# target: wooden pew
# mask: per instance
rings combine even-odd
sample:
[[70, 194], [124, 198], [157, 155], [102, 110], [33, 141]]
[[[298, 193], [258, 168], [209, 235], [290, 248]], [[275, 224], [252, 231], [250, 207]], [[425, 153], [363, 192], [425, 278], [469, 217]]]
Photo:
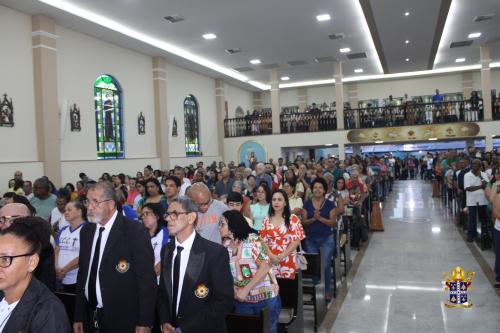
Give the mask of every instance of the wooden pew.
[[261, 311], [261, 316], [254, 316], [233, 314], [229, 314], [226, 318], [226, 322], [228, 333], [271, 333], [271, 326], [270, 313], [268, 308], [266, 308]]
[[75, 304], [76, 300], [76, 295], [71, 293], [59, 292], [55, 292], [55, 294], [61, 301], [65, 307], [66, 311], [67, 314], [71, 324], [72, 325], [74, 321]]
[[[308, 262], [308, 270], [302, 271], [302, 275], [304, 283], [303, 286], [303, 294], [311, 295], [311, 301], [303, 301], [303, 305], [312, 305], [314, 313], [314, 330], [316, 331], [320, 325], [326, 313], [325, 288], [325, 281], [323, 264], [323, 254], [305, 253], [305, 256]], [[320, 281], [315, 286], [312, 281], [313, 278], [316, 278]], [[306, 286], [305, 281], [309, 282]]]
[[280, 288], [279, 292], [282, 306], [279, 320], [278, 329], [279, 333], [303, 332], [303, 317], [302, 294], [302, 276], [299, 271], [294, 280], [276, 278]]

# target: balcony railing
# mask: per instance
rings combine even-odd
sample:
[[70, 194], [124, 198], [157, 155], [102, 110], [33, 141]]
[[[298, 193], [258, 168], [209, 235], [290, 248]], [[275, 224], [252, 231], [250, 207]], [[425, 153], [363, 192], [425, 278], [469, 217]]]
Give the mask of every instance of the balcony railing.
[[300, 113], [296, 113], [280, 114], [280, 125], [281, 133], [295, 133], [308, 132], [329, 131], [337, 129], [337, 122], [336, 111], [320, 111], [322, 112]]
[[[352, 109], [344, 109], [344, 129], [348, 130], [353, 129], [419, 125], [458, 122], [469, 122], [482, 121], [484, 116], [483, 102], [481, 98], [477, 102], [463, 101], [454, 101], [434, 103], [421, 103], [409, 102], [403, 105]], [[280, 114], [280, 133], [297, 133], [337, 130], [337, 121], [336, 110], [326, 111]], [[224, 120], [225, 137], [255, 136], [260, 135], [272, 134], [272, 116], [267, 113], [263, 115], [255, 115]], [[500, 101], [493, 101], [493, 119], [500, 119]]]
[[252, 116], [248, 116], [241, 118], [235, 118], [225, 119], [224, 122], [225, 137], [255, 136], [260, 135], [272, 134], [272, 119], [271, 115], [264, 115]]

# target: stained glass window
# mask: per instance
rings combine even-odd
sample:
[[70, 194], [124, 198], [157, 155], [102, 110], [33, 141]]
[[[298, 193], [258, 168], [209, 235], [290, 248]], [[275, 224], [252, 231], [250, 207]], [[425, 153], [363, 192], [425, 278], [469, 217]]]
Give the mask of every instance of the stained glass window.
[[119, 84], [111, 75], [102, 75], [97, 78], [94, 85], [96, 128], [97, 154], [97, 159], [117, 159], [124, 158], [123, 123], [121, 101], [121, 89]]
[[185, 134], [185, 146], [186, 156], [200, 156], [201, 154], [200, 150], [199, 129], [199, 115], [198, 104], [195, 97], [192, 95], [188, 95], [184, 101], [184, 112]]

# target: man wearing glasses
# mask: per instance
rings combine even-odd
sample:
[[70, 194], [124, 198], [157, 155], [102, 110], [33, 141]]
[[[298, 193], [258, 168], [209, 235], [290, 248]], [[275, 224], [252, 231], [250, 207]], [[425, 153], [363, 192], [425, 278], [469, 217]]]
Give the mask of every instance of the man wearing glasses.
[[198, 217], [197, 213], [198, 209], [194, 202], [187, 198], [173, 200], [169, 206], [166, 215], [169, 234], [175, 236], [175, 241], [171, 241], [162, 249], [161, 272], [158, 299], [158, 313], [163, 333], [202, 332], [211, 332], [226, 333], [225, 317], [232, 311], [234, 296], [232, 276], [230, 272], [229, 257], [225, 248], [203, 238], [195, 231]]
[[89, 223], [81, 229], [80, 240], [79, 269], [77, 280], [74, 332], [79, 333], [88, 332], [111, 333], [117, 332], [124, 333], [148, 333], [153, 325], [156, 299], [157, 283], [156, 275], [154, 271], [154, 257], [149, 235], [141, 224], [128, 219], [117, 212], [117, 196], [112, 184], [107, 182], [99, 182], [88, 186], [87, 198], [84, 203], [87, 208]]
[[224, 211], [228, 210], [227, 206], [222, 202], [217, 200], [212, 199], [211, 193], [207, 186], [203, 183], [195, 183], [188, 189], [188, 196], [195, 204], [198, 211], [196, 231], [204, 238], [216, 243], [221, 244], [221, 239], [217, 224]]
[[0, 230], [8, 228], [16, 218], [23, 217], [31, 215], [29, 210], [27, 206], [23, 204], [19, 203], [11, 203], [6, 205], [0, 209]]

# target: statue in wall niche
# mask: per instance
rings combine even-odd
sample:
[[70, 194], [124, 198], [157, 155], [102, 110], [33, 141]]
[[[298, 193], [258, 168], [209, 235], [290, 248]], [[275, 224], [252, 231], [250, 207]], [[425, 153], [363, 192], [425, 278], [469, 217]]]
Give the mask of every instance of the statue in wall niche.
[[175, 118], [175, 116], [173, 120], [172, 133], [172, 137], [177, 137], [178, 135], [177, 126], [177, 122]]
[[141, 135], [145, 135], [145, 118], [142, 112], [140, 112], [140, 114], [138, 118], [138, 134]]
[[71, 131], [81, 131], [80, 120], [80, 110], [75, 103], [73, 105], [70, 110]]
[[104, 120], [104, 135], [105, 141], [112, 141], [114, 138], [113, 120], [114, 114], [114, 101], [112, 97], [109, 93], [105, 93], [105, 98], [103, 102]]
[[12, 127], [14, 126], [13, 113], [13, 106], [12, 97], [10, 100], [7, 98], [7, 94], [3, 94], [3, 99], [0, 103], [0, 126], [7, 127]]

